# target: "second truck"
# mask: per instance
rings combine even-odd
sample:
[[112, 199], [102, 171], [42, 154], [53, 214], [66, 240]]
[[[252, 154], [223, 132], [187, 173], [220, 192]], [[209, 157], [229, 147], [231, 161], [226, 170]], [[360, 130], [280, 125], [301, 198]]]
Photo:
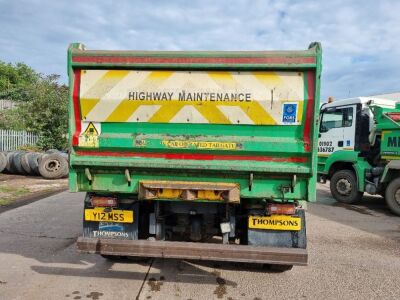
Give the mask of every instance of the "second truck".
[[359, 201], [365, 192], [373, 195], [377, 194], [385, 197], [387, 205], [393, 213], [400, 216], [400, 103], [390, 100], [367, 97], [359, 97], [326, 103], [321, 106], [321, 116], [318, 155], [318, 172], [322, 181], [330, 180], [330, 189], [333, 196], [337, 201], [350, 204]]
[[275, 268], [286, 271], [293, 265], [307, 265], [306, 221], [302, 201], [315, 201], [316, 185], [318, 117], [321, 64], [321, 49], [319, 43], [313, 43], [307, 51], [231, 52], [166, 52], [144, 51], [106, 51], [86, 50], [82, 44], [72, 44], [69, 49], [68, 58], [70, 85], [70, 190], [86, 192], [83, 217], [83, 235], [76, 244], [81, 251], [100, 254], [111, 259], [113, 256], [156, 257], [215, 260], [271, 264]]

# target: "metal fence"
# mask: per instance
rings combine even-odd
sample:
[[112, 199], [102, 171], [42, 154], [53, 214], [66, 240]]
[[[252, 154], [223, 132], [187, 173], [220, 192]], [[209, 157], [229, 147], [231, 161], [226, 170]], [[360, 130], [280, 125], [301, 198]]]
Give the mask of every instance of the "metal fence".
[[17, 150], [20, 146], [35, 145], [37, 142], [39, 137], [36, 135], [30, 132], [22, 131], [4, 130], [0, 130], [0, 151], [8, 151]]
[[16, 107], [16, 103], [14, 101], [2, 99], [0, 101], [0, 110], [4, 110], [11, 109]]

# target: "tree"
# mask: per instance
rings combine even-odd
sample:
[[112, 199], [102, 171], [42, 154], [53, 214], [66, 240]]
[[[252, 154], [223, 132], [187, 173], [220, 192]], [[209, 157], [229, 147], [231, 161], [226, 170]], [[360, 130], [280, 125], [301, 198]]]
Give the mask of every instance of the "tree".
[[0, 99], [8, 99], [16, 101], [25, 101], [29, 98], [27, 94], [27, 90], [26, 88], [36, 83], [40, 80], [40, 74], [36, 72], [31, 68], [27, 65], [23, 63], [18, 63], [14, 65], [0, 61]]
[[44, 150], [52, 148], [61, 149], [66, 149], [67, 145], [68, 119], [68, 90], [67, 86], [58, 84], [59, 75], [53, 75], [45, 76], [36, 72], [25, 64], [19, 64], [13, 65], [0, 62], [0, 98], [12, 100], [17, 103], [16, 108], [4, 112], [0, 119], [0, 126], [9, 129], [31, 131], [39, 135], [38, 146]]
[[17, 108], [17, 114], [24, 119], [26, 129], [32, 131], [40, 136], [38, 146], [44, 149], [56, 148], [57, 149], [66, 149], [67, 145], [68, 119], [68, 88], [64, 85], [57, 84], [58, 75], [50, 75], [41, 79], [33, 88], [29, 93], [31, 100], [25, 101], [20, 103]]

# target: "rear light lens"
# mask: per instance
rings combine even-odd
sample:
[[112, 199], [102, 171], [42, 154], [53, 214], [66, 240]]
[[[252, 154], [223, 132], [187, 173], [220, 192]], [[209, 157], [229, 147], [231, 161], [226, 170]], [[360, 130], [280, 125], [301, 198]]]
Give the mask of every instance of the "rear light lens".
[[267, 205], [267, 209], [269, 214], [290, 215], [294, 215], [296, 211], [296, 208], [294, 204], [279, 204], [271, 203]]
[[91, 197], [91, 203], [93, 207], [116, 207], [117, 205], [117, 198], [111, 197], [104, 197], [98, 196], [95, 196]]
[[400, 113], [387, 113], [387, 116], [391, 119], [396, 122], [399, 122], [400, 120]]

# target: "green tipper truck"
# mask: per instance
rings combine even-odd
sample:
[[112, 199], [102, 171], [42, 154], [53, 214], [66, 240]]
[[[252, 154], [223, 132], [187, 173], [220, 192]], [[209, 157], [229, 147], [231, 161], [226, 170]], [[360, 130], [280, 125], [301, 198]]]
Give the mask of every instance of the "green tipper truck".
[[322, 181], [330, 180], [330, 190], [335, 199], [341, 202], [351, 204], [360, 200], [364, 192], [371, 194], [379, 194], [385, 197], [388, 206], [394, 214], [400, 215], [400, 103], [390, 100], [367, 97], [360, 97], [342, 100], [322, 105], [321, 112], [320, 134], [318, 152], [318, 173]]
[[77, 244], [80, 251], [100, 254], [110, 259], [114, 256], [139, 257], [160, 257], [265, 263], [282, 270], [307, 263], [306, 238], [306, 222], [302, 201], [315, 201], [316, 187], [318, 116], [321, 63], [321, 48], [317, 42], [304, 51], [244, 52], [169, 52], [139, 51], [87, 51], [82, 44], [71, 44], [68, 53], [68, 63], [70, 94], [70, 190], [74, 192], [86, 192], [83, 217], [83, 236], [79, 238]]

